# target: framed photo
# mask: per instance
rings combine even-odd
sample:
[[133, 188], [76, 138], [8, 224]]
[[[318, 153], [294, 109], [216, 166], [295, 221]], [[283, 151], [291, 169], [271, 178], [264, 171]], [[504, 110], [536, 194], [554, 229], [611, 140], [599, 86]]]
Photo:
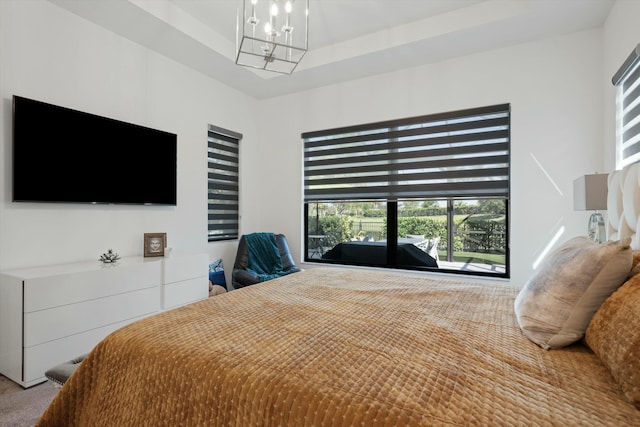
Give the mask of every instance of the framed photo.
[[164, 249], [166, 246], [166, 233], [144, 233], [144, 257], [149, 257], [164, 256]]

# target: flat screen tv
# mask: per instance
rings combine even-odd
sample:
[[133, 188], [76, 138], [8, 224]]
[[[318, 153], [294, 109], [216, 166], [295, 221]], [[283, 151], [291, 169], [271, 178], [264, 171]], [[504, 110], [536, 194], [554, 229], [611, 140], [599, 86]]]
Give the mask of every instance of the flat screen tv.
[[109, 204], [176, 205], [177, 145], [176, 134], [141, 126], [13, 95], [13, 202], [47, 202]]

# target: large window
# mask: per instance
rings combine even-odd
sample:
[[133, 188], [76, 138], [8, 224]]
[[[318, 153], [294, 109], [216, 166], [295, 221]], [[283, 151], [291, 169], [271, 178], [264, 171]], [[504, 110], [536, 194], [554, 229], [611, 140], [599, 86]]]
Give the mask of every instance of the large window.
[[239, 143], [243, 135], [210, 125], [208, 132], [208, 169], [207, 173], [208, 185], [208, 241], [238, 239], [239, 228]]
[[508, 104], [492, 106], [330, 130], [304, 133], [305, 261], [417, 269], [509, 277], [508, 228], [510, 141], [510, 108]]
[[640, 161], [640, 43], [632, 52], [613, 77], [612, 82], [617, 87], [616, 102], [616, 119], [617, 123], [616, 128], [616, 168], [620, 169], [629, 164]]

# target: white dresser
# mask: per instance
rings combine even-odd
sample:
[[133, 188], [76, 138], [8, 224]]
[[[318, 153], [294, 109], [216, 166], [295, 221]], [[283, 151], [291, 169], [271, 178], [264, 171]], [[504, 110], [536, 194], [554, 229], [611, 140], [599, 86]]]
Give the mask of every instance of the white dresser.
[[174, 256], [163, 260], [163, 283], [161, 295], [161, 306], [163, 310], [174, 308], [178, 306], [183, 305], [208, 297], [209, 293], [208, 280], [208, 256], [204, 254], [193, 256]]
[[208, 294], [208, 256], [203, 254], [165, 258], [150, 258], [136, 257], [124, 258], [113, 264], [106, 264], [96, 261], [0, 271], [0, 372], [25, 388], [45, 381], [44, 372], [51, 367], [88, 352], [109, 333], [136, 320], [159, 312], [206, 298]]

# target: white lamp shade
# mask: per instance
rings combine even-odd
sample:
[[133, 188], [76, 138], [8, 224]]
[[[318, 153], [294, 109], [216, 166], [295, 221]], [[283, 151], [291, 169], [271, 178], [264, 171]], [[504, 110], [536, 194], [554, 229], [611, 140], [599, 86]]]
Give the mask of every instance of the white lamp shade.
[[585, 175], [574, 180], [573, 197], [574, 195], [574, 210], [588, 211], [589, 210], [607, 210], [607, 201], [608, 187], [607, 182], [608, 174], [593, 174], [591, 175]]

